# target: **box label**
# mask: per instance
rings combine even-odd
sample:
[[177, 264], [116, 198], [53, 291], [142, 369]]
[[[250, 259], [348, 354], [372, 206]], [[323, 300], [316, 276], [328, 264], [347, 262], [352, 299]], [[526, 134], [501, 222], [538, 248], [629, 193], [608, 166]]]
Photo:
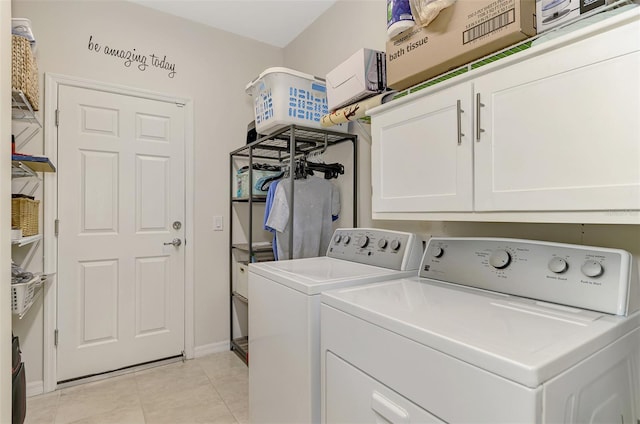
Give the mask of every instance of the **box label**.
[[489, 34], [509, 25], [515, 22], [516, 15], [515, 13], [515, 9], [511, 9], [486, 21], [476, 25], [468, 29], [463, 32], [463, 44], [467, 44]]
[[429, 37], [426, 35], [415, 40], [411, 39], [416, 33], [422, 32], [422, 28], [416, 28], [418, 29], [409, 32], [404, 36], [396, 40], [393, 44], [396, 46], [402, 45], [409, 40], [407, 44], [400, 48], [396, 51], [388, 55], [388, 59], [390, 63], [404, 55], [405, 53], [410, 52], [428, 43]]

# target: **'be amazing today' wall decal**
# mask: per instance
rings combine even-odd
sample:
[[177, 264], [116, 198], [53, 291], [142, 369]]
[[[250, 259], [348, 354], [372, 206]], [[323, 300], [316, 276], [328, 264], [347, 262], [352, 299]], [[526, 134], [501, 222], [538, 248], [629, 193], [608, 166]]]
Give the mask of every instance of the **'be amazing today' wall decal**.
[[174, 63], [167, 62], [165, 54], [162, 58], [158, 55], [153, 54], [147, 55], [137, 52], [135, 48], [131, 50], [113, 48], [107, 45], [101, 45], [93, 41], [93, 37], [92, 34], [89, 38], [88, 49], [90, 51], [122, 59], [125, 67], [129, 67], [133, 64], [141, 71], [145, 71], [149, 66], [166, 70], [169, 78], [174, 78], [176, 72]]

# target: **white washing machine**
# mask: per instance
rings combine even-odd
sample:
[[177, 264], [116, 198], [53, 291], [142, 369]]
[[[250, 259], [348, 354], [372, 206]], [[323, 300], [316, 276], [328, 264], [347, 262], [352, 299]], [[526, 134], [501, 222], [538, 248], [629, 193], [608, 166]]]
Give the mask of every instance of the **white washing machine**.
[[249, 264], [249, 399], [250, 419], [251, 423], [318, 423], [320, 419], [320, 291], [340, 288], [416, 275], [423, 252], [422, 240], [410, 233], [373, 229], [336, 229], [325, 257]]
[[544, 423], [638, 423], [640, 418], [640, 293], [637, 268], [631, 255], [623, 250], [510, 239], [433, 238], [429, 241], [418, 276], [322, 293], [321, 309], [322, 389], [322, 421], [328, 423]]

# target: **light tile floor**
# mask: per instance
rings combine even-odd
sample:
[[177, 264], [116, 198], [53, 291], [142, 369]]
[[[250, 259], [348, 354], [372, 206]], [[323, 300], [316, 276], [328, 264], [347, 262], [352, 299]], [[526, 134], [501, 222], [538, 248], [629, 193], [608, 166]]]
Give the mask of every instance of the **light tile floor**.
[[163, 423], [180, 424], [203, 423], [248, 423], [248, 368], [232, 351], [213, 354], [184, 362], [178, 362], [133, 373], [66, 388], [50, 393], [28, 398], [25, 424], [48, 424], [77, 423], [114, 424]]

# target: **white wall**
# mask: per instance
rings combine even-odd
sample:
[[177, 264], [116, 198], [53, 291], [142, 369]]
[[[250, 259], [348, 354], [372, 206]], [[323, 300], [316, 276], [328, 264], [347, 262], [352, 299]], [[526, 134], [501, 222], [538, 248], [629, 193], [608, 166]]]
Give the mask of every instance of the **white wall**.
[[[2, 207], [0, 211], [0, 267], [2, 271], [0, 279], [0, 305], [6, 306], [0, 309], [0, 423], [11, 422], [11, 344], [11, 311], [7, 306], [10, 302], [10, 267], [11, 249], [9, 232], [10, 228], [10, 208]], [[10, 167], [4, 165], [9, 163], [10, 153], [9, 143], [3, 142], [9, 139], [11, 132], [11, 115], [9, 102], [11, 78], [11, 41], [10, 37], [0, 37], [0, 96], [3, 100], [0, 104], [0, 141], [0, 163], [4, 164], [0, 167], [0, 198], [5, 200], [10, 198]], [[11, 9], [9, 2], [0, 2], [0, 30], [7, 32], [10, 25]]]
[[[386, 39], [386, 0], [339, 0], [322, 15], [315, 22], [284, 49], [285, 66], [294, 69], [324, 78], [329, 71], [363, 47], [384, 51]], [[351, 123], [350, 131], [359, 135], [358, 159], [360, 171], [358, 175], [358, 227], [372, 227], [371, 215], [370, 139], [367, 125]], [[351, 216], [350, 208], [351, 182], [349, 175], [339, 177], [337, 181], [342, 193], [343, 216]], [[337, 158], [350, 158], [351, 151], [348, 146], [342, 145], [332, 149], [330, 153]], [[341, 223], [341, 225], [350, 226], [350, 222]], [[348, 167], [346, 160], [342, 164]]]
[[[359, 172], [360, 188], [359, 222], [361, 226], [370, 226], [417, 232], [427, 238], [431, 236], [488, 236], [526, 238], [627, 249], [640, 259], [640, 226], [624, 225], [537, 224], [481, 223], [447, 222], [383, 221], [371, 219], [370, 139], [366, 133], [360, 139], [360, 168]], [[338, 2], [313, 23], [307, 30], [285, 48], [284, 54], [285, 66], [323, 77], [332, 69], [360, 48], [365, 47], [385, 51], [386, 35], [386, 0], [338, 0]]]
[[[195, 254], [195, 349], [223, 343], [229, 339], [228, 225], [229, 221], [229, 152], [245, 144], [247, 123], [253, 119], [251, 99], [244, 91], [245, 85], [267, 67], [282, 66], [283, 53], [281, 49], [152, 10], [133, 3], [117, 1], [53, 1], [13, 0], [13, 17], [30, 18], [37, 41], [37, 56], [40, 76], [48, 72], [133, 87], [193, 99], [195, 144], [195, 240], [191, 240]], [[20, 322], [13, 322], [20, 336], [27, 365], [27, 380], [32, 383], [42, 381], [42, 301]], [[126, 68], [121, 60], [88, 50], [90, 36], [103, 46], [131, 50], [146, 54], [166, 55], [168, 61], [175, 64], [176, 77], [168, 78], [168, 72], [150, 66], [143, 72], [133, 67]], [[225, 232], [212, 231], [214, 214], [224, 216]], [[42, 147], [42, 136], [30, 142]]]

